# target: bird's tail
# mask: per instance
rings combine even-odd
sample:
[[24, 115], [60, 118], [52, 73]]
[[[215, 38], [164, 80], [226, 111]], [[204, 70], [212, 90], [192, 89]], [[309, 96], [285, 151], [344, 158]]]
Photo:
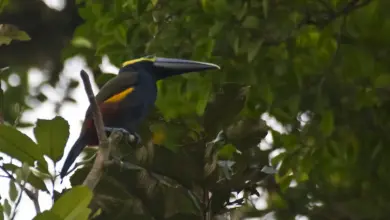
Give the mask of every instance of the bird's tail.
[[65, 161], [61, 170], [60, 175], [60, 176], [62, 180], [67, 173], [70, 167], [76, 159], [80, 154], [87, 144], [86, 138], [85, 138], [82, 134], [74, 144], [71, 149]]

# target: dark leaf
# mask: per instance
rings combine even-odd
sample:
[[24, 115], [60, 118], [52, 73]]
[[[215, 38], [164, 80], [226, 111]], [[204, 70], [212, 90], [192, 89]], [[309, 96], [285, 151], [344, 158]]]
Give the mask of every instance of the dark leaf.
[[34, 133], [37, 140], [39, 147], [43, 150], [41, 151], [55, 162], [58, 162], [61, 158], [63, 154], [64, 149], [69, 136], [69, 126], [68, 122], [61, 117], [58, 116], [51, 120], [39, 119], [34, 129]]
[[111, 79], [113, 79], [111, 78], [118, 76], [115, 74], [105, 73], [103, 74], [102, 74], [99, 76], [98, 77], [96, 80], [96, 82], [99, 88], [100, 88]]
[[0, 150], [8, 155], [21, 161], [26, 162], [31, 165], [33, 165], [35, 161], [39, 162], [40, 166], [43, 166], [47, 171], [47, 164], [43, 157], [43, 154], [39, 147], [27, 136], [14, 128], [10, 126], [4, 125], [0, 125]]

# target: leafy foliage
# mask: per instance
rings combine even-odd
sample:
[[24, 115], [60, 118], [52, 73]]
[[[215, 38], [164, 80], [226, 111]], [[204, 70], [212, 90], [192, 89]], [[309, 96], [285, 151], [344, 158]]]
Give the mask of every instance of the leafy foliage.
[[[27, 41], [31, 39], [27, 33], [18, 29], [17, 27], [7, 24], [1, 24], [0, 27], [0, 46], [4, 44], [6, 44], [6, 45], [11, 43], [11, 41], [16, 40], [23, 41]], [[0, 5], [0, 11], [2, 6], [3, 5]]]
[[[273, 212], [276, 219], [292, 219], [301, 214], [313, 219], [388, 219], [388, 191], [390, 180], [387, 172], [389, 152], [386, 147], [389, 143], [389, 67], [387, 59], [390, 47], [389, 0], [254, 1], [207, 1], [134, 1], [130, 0], [98, 1], [69, 1], [63, 13], [48, 13], [54, 18], [77, 18], [78, 14], [84, 22], [61, 23], [64, 19], [50, 19], [60, 30], [54, 29], [47, 39], [30, 33], [29, 25], [16, 25], [31, 36], [31, 40], [23, 43], [14, 41], [0, 49], [0, 65], [5, 63], [10, 70], [2, 72], [1, 79], [9, 85], [8, 78], [14, 70], [20, 75], [21, 85], [16, 87], [8, 86], [4, 93], [4, 119], [11, 125], [22, 111], [32, 107], [24, 102], [25, 97], [36, 98], [40, 95], [28, 94], [27, 78], [22, 67], [38, 66], [44, 67], [42, 60], [61, 64], [60, 53], [63, 60], [81, 54], [92, 69], [100, 87], [111, 75], [101, 73], [99, 66], [103, 56], [108, 55], [112, 63], [118, 66], [122, 61], [147, 54], [202, 60], [219, 64], [223, 70], [210, 73], [184, 75], [166, 80], [158, 83], [159, 95], [155, 108], [140, 134], [146, 141], [158, 133], [165, 137], [162, 146], [145, 146], [138, 149], [120, 148], [132, 153], [125, 159], [133, 164], [121, 170], [114, 166], [110, 168], [100, 184], [93, 199], [103, 211], [100, 217], [123, 219], [145, 217], [158, 217], [167, 219], [200, 218], [206, 202], [201, 196], [204, 186], [212, 192], [210, 205], [214, 216], [228, 211], [232, 218], [257, 217]], [[36, 130], [38, 145], [11, 127], [2, 124], [0, 151], [32, 166], [46, 155], [57, 163], [68, 135], [68, 128], [60, 118], [52, 121], [38, 123]], [[260, 118], [265, 112], [283, 125], [283, 130], [268, 127]], [[260, 211], [244, 199], [260, 196], [266, 198], [267, 207]], [[81, 183], [89, 167], [85, 166], [72, 176], [72, 183], [76, 185]], [[268, 150], [261, 150], [256, 146], [268, 134], [273, 140]], [[12, 192], [11, 200], [3, 200], [2, 209], [8, 216], [13, 213]], [[60, 64], [56, 72], [50, 71], [47, 83], [53, 85], [59, 80]], [[276, 175], [269, 176], [260, 170], [269, 163], [278, 169]], [[51, 126], [59, 129], [58, 142], [49, 142]], [[48, 43], [50, 38], [68, 43], [63, 47], [47, 47], [62, 44]], [[20, 44], [30, 59], [23, 57], [24, 53], [11, 52]], [[244, 193], [243, 199], [230, 198], [235, 191]], [[44, 169], [39, 169], [45, 178], [56, 178]], [[282, 152], [268, 161], [271, 151]], [[47, 211], [38, 216], [54, 216], [53, 211]], [[240, 206], [234, 212], [229, 208], [232, 204]], [[39, 12], [43, 6], [28, 8]], [[36, 181], [32, 186], [45, 190]], [[4, 17], [12, 13], [6, 7]], [[47, 56], [31, 55], [36, 51]], [[34, 20], [45, 26], [44, 20]], [[261, 189], [267, 193], [261, 194], [255, 189]]]
[[27, 163], [33, 165], [36, 160], [43, 166], [47, 166], [44, 160], [43, 155], [38, 146], [27, 136], [10, 126], [4, 125], [0, 125], [0, 132], [1, 136], [0, 138], [1, 148], [2, 152], [5, 152], [14, 158]]
[[60, 197], [54, 204], [51, 210], [46, 211], [36, 216], [33, 220], [48, 220], [50, 219], [57, 220], [87, 219], [90, 212], [88, 208], [88, 204], [89, 204], [92, 197], [92, 192], [88, 188], [84, 187], [78, 186], [67, 192]]
[[70, 191], [61, 196], [56, 202], [53, 206], [51, 211], [59, 216], [63, 219], [67, 220], [74, 219], [87, 219], [90, 211], [88, 208], [89, 203], [92, 198], [92, 192], [88, 190], [88, 188], [78, 186], [80, 187], [75, 187]]

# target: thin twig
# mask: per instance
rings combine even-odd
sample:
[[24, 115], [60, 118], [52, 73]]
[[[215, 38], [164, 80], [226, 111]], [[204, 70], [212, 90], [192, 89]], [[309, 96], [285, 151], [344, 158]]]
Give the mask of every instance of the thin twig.
[[203, 186], [204, 198], [203, 197], [204, 207], [204, 211], [203, 209], [204, 215], [204, 220], [211, 220], [212, 218], [211, 198], [209, 189], [205, 186]]
[[[89, 100], [92, 113], [97, 134], [99, 141], [99, 149], [97, 153], [96, 158], [92, 167], [86, 178], [83, 183], [83, 185], [87, 186], [90, 190], [94, 189], [100, 180], [103, 173], [104, 165], [104, 161], [108, 161], [110, 153], [111, 148], [110, 143], [108, 139], [104, 130], [104, 124], [102, 116], [94, 95], [89, 77], [87, 73], [83, 70], [81, 70], [80, 74]], [[113, 131], [112, 135], [115, 133]]]
[[[23, 194], [24, 191], [25, 193], [26, 185], [28, 177], [31, 174], [27, 174], [27, 175], [24, 180], [22, 185], [19, 184], [19, 185], [21, 188], [20, 193], [16, 202], [14, 206], [14, 208], [12, 214], [10, 218], [12, 220], [14, 220], [16, 216], [18, 207], [20, 204]], [[10, 181], [12, 181], [11, 179]]]
[[[53, 175], [51, 175], [52, 191], [52, 201], [54, 204], [55, 200], [55, 183], [56, 177], [55, 173], [56, 173], [55, 171]], [[54, 163], [54, 172], [56, 169], [56, 163]]]
[[[94, 155], [89, 158], [88, 158], [85, 160], [78, 162], [75, 163], [74, 167], [65, 174], [66, 177], [68, 175], [78, 168], [83, 165], [85, 165], [93, 161], [93, 158], [94, 160], [97, 154], [96, 152]], [[60, 175], [61, 174], [57, 174], [56, 177]]]
[[1, 87], [1, 79], [0, 81], [0, 124], [3, 124], [4, 122], [4, 118], [3, 113], [4, 115], [3, 111], [4, 113], [4, 93]]
[[35, 189], [34, 190], [33, 195], [34, 193], [34, 198], [38, 198], [31, 201], [33, 201], [33, 202], [36, 213], [37, 214], [41, 212], [40, 207], [38, 200], [39, 196], [39, 190]]
[[[26, 194], [33, 202], [36, 207], [37, 214], [38, 213], [40, 213], [40, 208], [38, 199], [38, 195], [30, 190], [24, 187], [23, 189], [22, 185], [18, 182], [17, 182], [15, 177], [7, 170], [4, 167], [0, 166], [0, 168], [7, 176], [10, 180], [11, 181], [13, 181], [18, 184], [18, 185]], [[38, 191], [37, 189], [36, 191]], [[25, 182], [26, 184], [26, 181]]]

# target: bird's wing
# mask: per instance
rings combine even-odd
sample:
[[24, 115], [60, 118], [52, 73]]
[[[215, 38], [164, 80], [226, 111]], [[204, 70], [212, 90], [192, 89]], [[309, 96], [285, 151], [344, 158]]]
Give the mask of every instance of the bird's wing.
[[[106, 103], [108, 104], [118, 102], [124, 98], [131, 93], [136, 85], [137, 79], [137, 72], [128, 72], [117, 76], [108, 81], [101, 89], [95, 98], [97, 102], [100, 107]], [[80, 136], [71, 149], [70, 153], [68, 155], [61, 171], [61, 177], [65, 176], [65, 175], [69, 168], [84, 148], [89, 142], [88, 138], [80, 134]], [[91, 111], [91, 106], [89, 106], [86, 112], [85, 120], [82, 128], [81, 133], [85, 132], [85, 130], [92, 121], [90, 117]]]
[[[134, 86], [136, 85], [137, 81], [137, 73], [135, 72], [126, 72], [113, 78], [106, 83], [100, 90], [99, 93], [95, 97], [98, 105], [101, 105], [103, 103], [113, 103], [121, 101], [124, 98], [134, 90]], [[89, 106], [86, 112], [86, 118], [91, 112], [91, 106]]]

